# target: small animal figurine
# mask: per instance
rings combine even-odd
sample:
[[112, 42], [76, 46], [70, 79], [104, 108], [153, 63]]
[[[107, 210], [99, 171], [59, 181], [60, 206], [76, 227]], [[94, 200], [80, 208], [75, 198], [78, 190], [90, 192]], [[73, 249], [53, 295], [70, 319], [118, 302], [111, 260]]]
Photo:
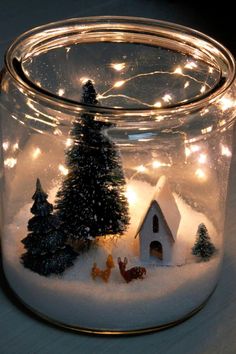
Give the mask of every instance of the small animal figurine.
[[123, 262], [122, 262], [120, 257], [119, 256], [118, 261], [119, 269], [122, 276], [125, 280], [128, 283], [134, 279], [144, 279], [144, 277], [146, 274], [146, 269], [143, 267], [133, 267], [127, 270], [126, 271], [126, 266], [128, 262], [127, 258], [125, 257]]
[[112, 255], [110, 255], [112, 254], [108, 255], [106, 262], [106, 269], [104, 270], [100, 270], [102, 269], [98, 268], [96, 263], [94, 263], [91, 271], [91, 275], [94, 280], [98, 277], [100, 277], [104, 282], [108, 282], [109, 279], [111, 274], [111, 269], [115, 267], [115, 266]]

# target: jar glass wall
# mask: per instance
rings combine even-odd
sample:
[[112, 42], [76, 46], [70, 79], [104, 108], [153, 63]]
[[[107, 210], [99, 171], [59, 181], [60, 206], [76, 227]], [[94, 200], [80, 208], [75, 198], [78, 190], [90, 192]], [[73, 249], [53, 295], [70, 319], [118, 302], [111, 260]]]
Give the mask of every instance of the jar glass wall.
[[43, 317], [67, 327], [101, 333], [127, 333], [152, 330], [177, 323], [198, 310], [210, 296], [216, 286], [223, 254], [225, 204], [229, 168], [232, 154], [231, 143], [235, 112], [235, 71], [233, 58], [227, 50], [209, 37], [188, 28], [160, 21], [120, 17], [96, 17], [69, 20], [40, 27], [24, 34], [16, 40], [8, 50], [1, 76], [1, 195], [4, 206], [4, 220], [2, 230], [2, 253], [5, 274], [11, 288], [25, 304]]

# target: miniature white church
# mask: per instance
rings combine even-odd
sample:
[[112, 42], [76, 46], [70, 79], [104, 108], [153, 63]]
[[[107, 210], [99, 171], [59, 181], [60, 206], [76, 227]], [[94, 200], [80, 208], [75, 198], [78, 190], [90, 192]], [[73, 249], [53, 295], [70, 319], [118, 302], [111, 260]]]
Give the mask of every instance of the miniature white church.
[[179, 240], [178, 230], [181, 218], [179, 210], [173, 195], [171, 191], [166, 176], [160, 177], [156, 186], [156, 191], [145, 216], [141, 222], [135, 237], [139, 236], [139, 247], [140, 257], [142, 261], [159, 265], [174, 265], [186, 263], [184, 257], [185, 253], [183, 249], [181, 253], [178, 246]]

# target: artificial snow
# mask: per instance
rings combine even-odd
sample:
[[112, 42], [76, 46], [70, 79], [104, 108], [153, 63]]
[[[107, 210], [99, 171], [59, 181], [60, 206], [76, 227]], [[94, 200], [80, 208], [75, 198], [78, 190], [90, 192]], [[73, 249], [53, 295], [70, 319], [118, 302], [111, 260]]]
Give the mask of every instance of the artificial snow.
[[[201, 213], [195, 211], [180, 198], [175, 195], [175, 200], [181, 215], [181, 220], [178, 231], [178, 251], [175, 256], [177, 261], [185, 251], [185, 264], [177, 266], [159, 267], [155, 261], [147, 264], [142, 264], [139, 258], [138, 239], [134, 237], [137, 232], [140, 221], [147, 210], [156, 189], [149, 184], [142, 181], [133, 180], [128, 182], [128, 189], [133, 192], [128, 194], [129, 199], [131, 221], [130, 226], [126, 234], [120, 237], [110, 237], [100, 238], [96, 246], [87, 253], [79, 256], [72, 267], [67, 269], [63, 275], [59, 277], [54, 275], [47, 277], [41, 276], [25, 268], [20, 262], [20, 255], [25, 252], [21, 241], [27, 234], [27, 224], [30, 217], [30, 204], [25, 205], [15, 216], [10, 224], [5, 227], [3, 242], [4, 269], [11, 287], [26, 304], [43, 315], [67, 325], [86, 328], [114, 330], [123, 330], [138, 329], [161, 325], [180, 319], [203, 303], [213, 290], [217, 280], [222, 256], [222, 247], [221, 236], [217, 234], [211, 222]], [[217, 253], [207, 262], [199, 262], [197, 258], [191, 255], [191, 249], [195, 241], [197, 229], [200, 223], [205, 223], [212, 241], [217, 249]], [[136, 265], [146, 266], [147, 274], [145, 280], [135, 280], [128, 284], [124, 280], [120, 274], [117, 262], [117, 257], [128, 258], [127, 269]], [[94, 261], [100, 269], [105, 269], [107, 254], [112, 254], [116, 266], [112, 270], [109, 283], [105, 283], [99, 278], [93, 280], [90, 274]], [[49, 201], [53, 202], [56, 191], [56, 187], [49, 195]]]

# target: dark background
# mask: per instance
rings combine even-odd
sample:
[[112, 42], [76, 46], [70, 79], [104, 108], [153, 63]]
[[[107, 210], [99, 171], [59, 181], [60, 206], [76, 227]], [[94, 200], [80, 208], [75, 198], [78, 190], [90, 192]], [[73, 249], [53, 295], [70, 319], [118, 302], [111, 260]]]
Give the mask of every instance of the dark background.
[[9, 44], [16, 36], [30, 28], [49, 22], [72, 17], [80, 17], [98, 15], [121, 15], [146, 17], [174, 22], [194, 28], [211, 36], [223, 44], [236, 56], [236, 38], [235, 34], [236, 14], [229, 1], [217, 1], [213, 2], [209, 1], [179, 1], [141, 0], [43, 0], [39, 1], [19, 0], [0, 0], [0, 52], [2, 61], [3, 53]]

